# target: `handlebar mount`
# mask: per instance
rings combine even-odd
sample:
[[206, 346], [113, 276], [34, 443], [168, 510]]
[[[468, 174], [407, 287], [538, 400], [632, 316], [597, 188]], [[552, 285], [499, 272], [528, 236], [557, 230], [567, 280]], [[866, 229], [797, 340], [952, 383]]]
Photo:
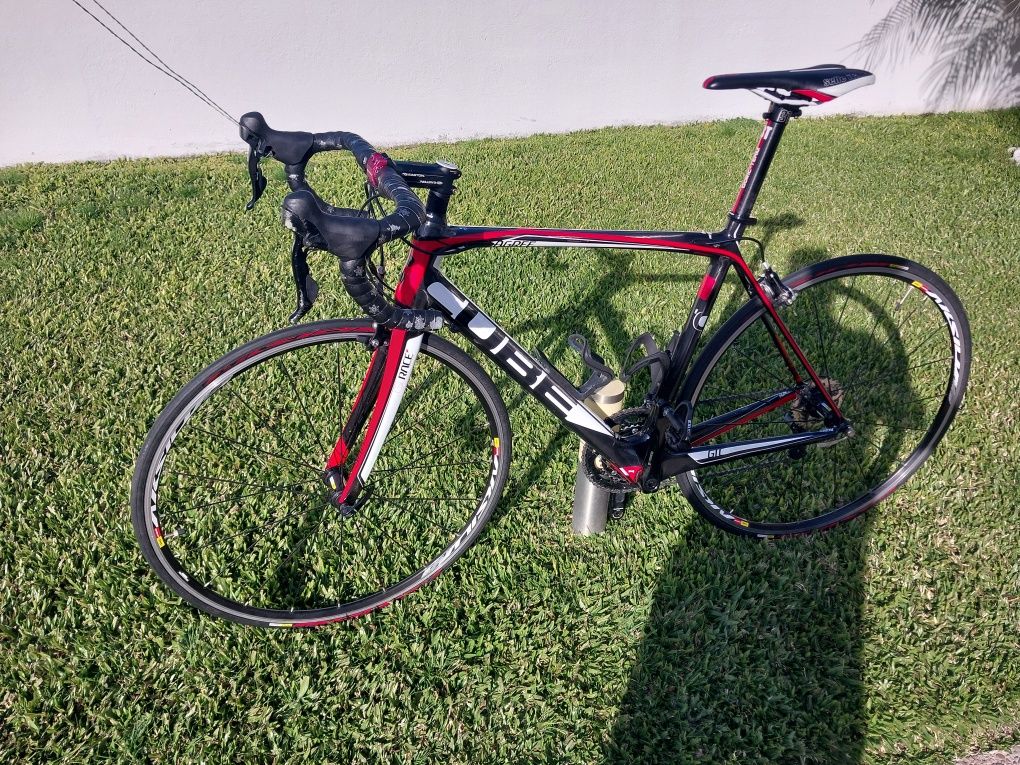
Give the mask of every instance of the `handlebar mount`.
[[[388, 157], [356, 134], [342, 131], [316, 134], [306, 132], [272, 130], [259, 112], [249, 112], [240, 118], [240, 136], [249, 146], [248, 168], [253, 195], [245, 209], [253, 209], [268, 183], [260, 168], [261, 159], [268, 156], [284, 163], [291, 192], [283, 201], [280, 220], [295, 234], [291, 260], [297, 295], [297, 307], [289, 319], [294, 324], [311, 308], [318, 293], [318, 287], [307, 266], [307, 249], [327, 250], [339, 258], [345, 289], [371, 319], [381, 326], [418, 331], [436, 331], [443, 325], [442, 314], [438, 311], [397, 306], [387, 299], [380, 282], [368, 267], [369, 258], [378, 246], [416, 231], [427, 219], [424, 206]], [[349, 150], [365, 174], [369, 185], [378, 193], [396, 204], [394, 211], [377, 221], [363, 211], [329, 205], [309, 186], [305, 177], [306, 162], [316, 153], [334, 150]]]

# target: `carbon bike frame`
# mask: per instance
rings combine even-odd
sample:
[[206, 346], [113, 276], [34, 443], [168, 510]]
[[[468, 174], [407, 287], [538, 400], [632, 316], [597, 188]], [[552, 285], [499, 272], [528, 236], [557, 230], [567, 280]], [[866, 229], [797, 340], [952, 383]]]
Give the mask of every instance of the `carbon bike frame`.
[[[846, 435], [849, 426], [777, 311], [767, 280], [757, 280], [737, 246], [744, 228], [755, 222], [750, 213], [787, 121], [800, 113], [794, 108], [773, 104], [725, 229], [716, 233], [588, 230], [447, 226], [446, 214], [453, 183], [419, 183], [430, 188], [427, 206], [428, 221], [411, 243], [411, 253], [394, 293], [395, 303], [405, 307], [428, 305], [441, 309], [450, 327], [461, 333], [567, 427], [604, 456], [617, 474], [646, 491], [654, 491], [663, 480], [683, 472], [744, 457], [836, 440]], [[709, 258], [709, 264], [682, 329], [675, 332], [665, 350], [668, 357], [657, 396], [648, 402], [649, 418], [641, 432], [622, 437], [586, 405], [580, 392], [548, 360], [529, 353], [440, 272], [443, 257], [482, 247], [605, 248], [666, 251]], [[677, 401], [688, 368], [727, 273], [732, 265], [750, 297], [764, 307], [763, 319], [774, 344], [791, 374], [791, 387], [692, 427], [690, 402]], [[345, 481], [339, 501], [351, 502], [364, 485], [407, 386], [422, 339], [403, 329], [382, 334], [353, 410], [326, 468], [339, 478], [351, 444], [364, 432], [361, 448]], [[797, 399], [807, 384], [801, 369], [825, 401], [827, 426], [815, 431], [706, 446], [706, 442]], [[680, 449], [668, 447], [666, 435], [672, 426], [674, 447], [680, 430]], [[776, 276], [772, 292], [784, 289]]]

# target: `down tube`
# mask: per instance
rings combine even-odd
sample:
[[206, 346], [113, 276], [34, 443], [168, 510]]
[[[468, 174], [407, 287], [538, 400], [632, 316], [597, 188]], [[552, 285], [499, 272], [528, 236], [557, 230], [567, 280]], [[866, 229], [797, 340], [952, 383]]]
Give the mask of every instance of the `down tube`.
[[533, 396], [566, 426], [619, 467], [632, 467], [640, 465], [641, 461], [633, 449], [620, 443], [608, 425], [585, 405], [574, 387], [555, 368], [549, 368], [533, 357], [444, 276], [433, 271], [433, 280], [428, 283], [426, 290], [432, 300], [439, 304], [449, 316], [452, 323], [525, 390]]

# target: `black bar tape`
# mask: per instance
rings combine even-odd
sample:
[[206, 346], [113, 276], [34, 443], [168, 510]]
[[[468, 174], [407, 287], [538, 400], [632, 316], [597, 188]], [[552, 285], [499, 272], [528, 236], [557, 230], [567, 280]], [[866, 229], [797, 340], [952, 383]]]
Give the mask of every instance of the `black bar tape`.
[[281, 217], [284, 225], [299, 234], [307, 247], [326, 250], [339, 257], [342, 279], [346, 290], [371, 319], [384, 326], [415, 331], [436, 331], [443, 326], [443, 314], [436, 310], [403, 308], [392, 304], [383, 293], [379, 281], [370, 274], [367, 267], [368, 258], [379, 242], [383, 222], [370, 218], [331, 214], [319, 206], [314, 195], [303, 189], [288, 194], [282, 205]]
[[[381, 194], [395, 203], [396, 207], [395, 211], [382, 219], [381, 244], [414, 231], [425, 222], [426, 215], [423, 203], [392, 166], [388, 164], [378, 174], [375, 180], [375, 186]], [[364, 139], [353, 133], [340, 131], [334, 133], [316, 134], [313, 144], [318, 143], [325, 146], [339, 145], [351, 152], [358, 164], [368, 177], [369, 162], [380, 153]]]
[[[270, 128], [259, 112], [249, 112], [241, 117], [241, 136], [258, 156], [272, 156], [285, 164], [288, 183], [293, 191], [285, 198], [281, 212], [283, 224], [299, 234], [306, 247], [330, 251], [340, 259], [342, 277], [346, 290], [370, 318], [382, 325], [416, 331], [437, 330], [443, 325], [443, 316], [439, 311], [403, 308], [391, 304], [383, 293], [379, 281], [368, 273], [368, 258], [378, 245], [414, 232], [426, 219], [425, 206], [387, 159], [364, 139], [353, 133], [341, 131], [315, 134], [296, 131], [277, 131]], [[395, 211], [378, 221], [361, 212], [329, 205], [306, 183], [305, 170], [308, 161], [316, 152], [346, 150], [352, 153], [362, 170], [380, 193], [395, 203]]]
[[412, 331], [436, 331], [442, 328], [444, 320], [441, 312], [430, 309], [418, 309], [402, 308], [390, 303], [382, 292], [379, 282], [367, 273], [367, 253], [360, 257], [349, 259], [338, 255], [342, 277], [346, 290], [371, 319], [384, 326]]
[[[248, 112], [240, 118], [240, 135], [259, 156], [272, 156], [286, 165], [289, 186], [295, 191], [304, 190], [312, 194], [323, 209], [333, 209], [312, 190], [305, 178], [305, 167], [311, 156], [322, 151], [349, 150], [367, 176], [368, 163], [378, 152], [371, 144], [357, 134], [341, 131], [314, 134], [302, 131], [280, 131], [271, 129], [260, 112]], [[387, 165], [376, 175], [375, 184], [380, 193], [395, 203], [397, 209], [382, 219], [379, 244], [384, 243], [411, 233], [424, 223], [426, 215], [423, 203], [391, 165]]]

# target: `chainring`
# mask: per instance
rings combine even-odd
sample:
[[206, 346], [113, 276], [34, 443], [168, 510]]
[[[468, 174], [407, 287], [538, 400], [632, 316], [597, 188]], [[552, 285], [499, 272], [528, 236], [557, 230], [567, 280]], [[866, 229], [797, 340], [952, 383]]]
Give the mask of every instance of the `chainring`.
[[[600, 454], [588, 445], [584, 443], [581, 456], [581, 462], [586, 476], [593, 484], [606, 491], [614, 493], [627, 493], [637, 491], [639, 487], [627, 481], [612, 469]], [[608, 418], [615, 432], [622, 436], [631, 435], [638, 432], [643, 428], [649, 414], [648, 407], [635, 407], [622, 410]]]

